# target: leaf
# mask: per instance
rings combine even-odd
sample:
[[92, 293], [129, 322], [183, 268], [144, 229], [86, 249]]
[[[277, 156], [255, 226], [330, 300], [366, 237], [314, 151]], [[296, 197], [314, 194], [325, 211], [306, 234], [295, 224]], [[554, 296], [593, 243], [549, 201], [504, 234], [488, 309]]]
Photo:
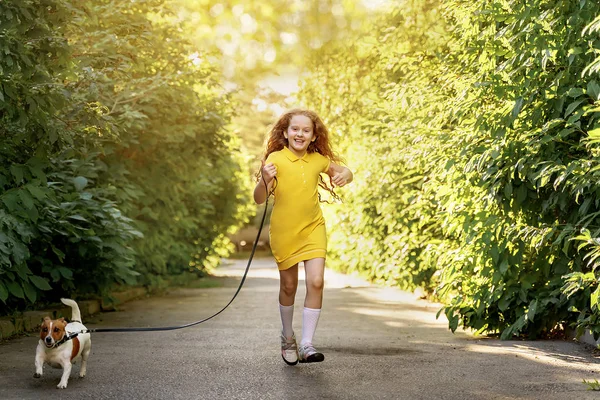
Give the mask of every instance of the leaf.
[[88, 181], [85, 177], [81, 176], [79, 176], [73, 179], [73, 184], [74, 184], [77, 191], [81, 191], [82, 190], [87, 186], [88, 182]]
[[511, 198], [512, 196], [513, 191], [513, 187], [511, 182], [509, 182], [505, 185], [504, 190], [504, 194], [506, 198]]
[[511, 122], [514, 121], [515, 121], [519, 114], [523, 105], [524, 99], [521, 97], [520, 97], [516, 99], [515, 103], [511, 112]]
[[498, 262], [499, 255], [499, 251], [498, 247], [496, 243], [495, 242], [492, 246], [490, 253], [491, 253], [492, 260], [494, 264]]
[[80, 215], [76, 214], [75, 215], [71, 215], [67, 217], [73, 219], [80, 221], [87, 222], [90, 222], [87, 219]]
[[57, 255], [58, 258], [61, 263], [64, 261], [65, 254], [59, 249], [53, 245], [51, 245], [52, 250], [55, 255]]
[[26, 210], [27, 213], [30, 219], [35, 223], [37, 222], [39, 218], [39, 214], [37, 210], [37, 208], [33, 207], [30, 209]]
[[528, 191], [527, 193], [527, 188], [525, 184], [521, 184], [517, 189], [516, 204], [519, 205], [523, 203], [527, 197]]
[[72, 279], [73, 275], [73, 271], [65, 267], [59, 267], [58, 270], [63, 277], [67, 279]]
[[45, 181], [47, 177], [46, 176], [43, 170], [47, 162], [47, 160], [34, 156], [27, 161], [26, 165], [28, 166], [29, 170], [35, 177]]
[[22, 288], [17, 282], [13, 281], [7, 283], [7, 286], [10, 293], [19, 298], [24, 299], [24, 293]]
[[479, 329], [474, 333], [474, 336], [478, 336], [482, 333], [488, 328], [489, 324], [486, 323]]
[[600, 94], [600, 85], [594, 80], [590, 80], [592, 81], [588, 82], [587, 89], [588, 95], [594, 99], [596, 102], [599, 98]]
[[24, 292], [27, 298], [31, 303], [35, 303], [35, 302], [37, 298], [37, 292], [35, 288], [30, 284], [26, 281], [23, 282]]
[[591, 130], [587, 132], [589, 137], [594, 138], [600, 138], [600, 127]]
[[584, 94], [584, 90], [581, 88], [575, 87], [573, 87], [569, 89], [566, 94], [569, 97], [576, 98], [581, 96]]
[[584, 36], [588, 34], [590, 34], [598, 30], [600, 30], [600, 16], [598, 16], [589, 24], [582, 30], [582, 36]]
[[503, 330], [503, 331], [500, 338], [502, 340], [508, 340], [512, 338], [513, 334], [512, 335], [513, 329], [513, 327], [512, 326]]
[[590, 305], [592, 312], [594, 312], [598, 311], [598, 303], [600, 292], [600, 286], [598, 287], [597, 287], [595, 291], [591, 293], [590, 298]]
[[510, 305], [512, 296], [510, 296], [506, 294], [504, 294], [498, 303], [498, 307], [500, 310], [501, 311], [505, 311]]
[[507, 259], [504, 259], [500, 265], [499, 267], [499, 271], [500, 271], [503, 276], [507, 271], [509, 267], [509, 263]]
[[589, 74], [590, 75], [594, 74], [600, 70], [600, 57], [597, 57], [594, 61], [584, 68], [584, 69], [581, 74], [582, 78]]
[[53, 282], [57, 282], [61, 279], [61, 275], [58, 269], [53, 269], [50, 271], [50, 275], [53, 281]]
[[46, 192], [41, 188], [37, 186], [31, 185], [27, 185], [26, 187], [30, 194], [36, 198], [36, 199], [41, 201], [42, 200], [46, 197]]
[[587, 101], [587, 99], [580, 99], [570, 103], [565, 112], [564, 117], [565, 118], [571, 114], [580, 104]]
[[28, 277], [31, 273], [29, 269], [26, 264], [22, 263], [15, 265], [14, 269], [17, 274], [22, 280], [27, 281]]
[[537, 309], [538, 303], [538, 299], [534, 300], [530, 303], [527, 313], [527, 320], [533, 322]]
[[30, 280], [38, 289], [43, 290], [51, 290], [52, 288], [46, 279], [35, 275], [33, 275], [29, 277]]
[[19, 199], [17, 191], [13, 190], [3, 194], [1, 197], [3, 202], [11, 213], [15, 212], [19, 207], [18, 204], [18, 199]]
[[30, 209], [34, 208], [34, 204], [33, 199], [28, 191], [24, 190], [19, 190], [18, 193], [21, 200], [26, 209], [30, 210]]
[[451, 315], [449, 318], [449, 326], [450, 330], [454, 333], [456, 330], [458, 326], [459, 319], [457, 315]]
[[443, 311], [444, 313], [445, 307], [441, 307], [443, 308], [440, 308], [436, 314], [436, 320], [439, 319], [439, 315], [440, 316]]
[[19, 184], [23, 181], [23, 167], [20, 165], [13, 164], [10, 168], [11, 174], [12, 174], [14, 178], [16, 183]]
[[0, 283], [0, 300], [2, 300], [6, 305], [6, 301], [8, 298], [9, 293], [7, 288], [1, 280]]

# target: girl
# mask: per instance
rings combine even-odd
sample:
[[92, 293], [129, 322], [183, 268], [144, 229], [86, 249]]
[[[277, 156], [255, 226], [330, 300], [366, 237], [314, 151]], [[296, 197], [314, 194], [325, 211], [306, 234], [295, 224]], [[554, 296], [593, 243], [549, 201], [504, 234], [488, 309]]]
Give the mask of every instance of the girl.
[[[311, 111], [295, 109], [282, 115], [270, 132], [261, 168], [262, 177], [254, 189], [254, 200], [261, 205], [273, 189], [275, 198], [270, 227], [270, 240], [272, 252], [276, 260], [280, 275], [279, 305], [283, 328], [281, 335], [281, 351], [284, 361], [289, 365], [294, 365], [298, 362], [319, 362], [324, 360], [324, 355], [316, 350], [312, 343], [322, 305], [326, 243], [325, 224], [319, 202], [318, 185], [329, 191], [334, 197], [338, 198], [331, 188], [324, 182], [320, 174], [325, 173], [329, 175], [331, 184], [342, 187], [353, 180], [353, 174], [349, 169], [336, 163], [340, 159], [331, 151], [327, 129], [317, 114]], [[298, 282], [298, 264], [304, 262], [307, 289], [303, 312], [302, 340], [298, 349], [292, 326], [294, 303]]]

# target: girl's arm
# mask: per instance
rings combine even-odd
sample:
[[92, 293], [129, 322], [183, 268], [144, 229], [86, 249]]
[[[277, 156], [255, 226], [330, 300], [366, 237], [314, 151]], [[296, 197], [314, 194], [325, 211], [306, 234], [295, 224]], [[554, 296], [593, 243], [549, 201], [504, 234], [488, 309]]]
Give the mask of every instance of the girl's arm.
[[333, 162], [331, 162], [327, 173], [331, 178], [334, 185], [341, 187], [353, 181], [353, 174], [347, 167], [341, 166]]
[[[272, 163], [267, 164], [265, 165], [263, 160], [261, 171], [262, 176], [261, 176], [254, 190], [254, 199], [257, 204], [261, 204], [265, 202], [267, 198], [267, 191], [270, 192], [273, 185], [273, 181], [277, 173], [276, 166]], [[267, 189], [265, 189], [265, 184], [265, 180], [267, 184]]]

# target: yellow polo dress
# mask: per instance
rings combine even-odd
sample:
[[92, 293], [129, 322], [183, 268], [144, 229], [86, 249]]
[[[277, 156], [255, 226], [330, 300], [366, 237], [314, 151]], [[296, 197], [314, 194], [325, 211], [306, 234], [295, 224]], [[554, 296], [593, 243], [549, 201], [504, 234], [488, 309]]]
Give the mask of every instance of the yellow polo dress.
[[274, 204], [270, 222], [270, 243], [272, 252], [277, 262], [279, 270], [286, 270], [301, 261], [317, 258], [326, 258], [327, 242], [325, 224], [318, 198], [318, 180], [320, 173], [324, 173], [329, 169], [330, 159], [318, 153], [306, 153], [302, 158], [298, 158], [288, 147], [283, 149], [272, 153], [267, 158], [266, 163], [273, 163], [277, 169], [277, 182], [274, 192]]

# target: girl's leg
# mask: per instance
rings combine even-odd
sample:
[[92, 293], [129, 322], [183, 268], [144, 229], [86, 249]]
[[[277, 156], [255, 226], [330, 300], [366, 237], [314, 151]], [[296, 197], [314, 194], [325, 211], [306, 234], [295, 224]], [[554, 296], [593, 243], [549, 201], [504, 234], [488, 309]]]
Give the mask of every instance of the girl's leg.
[[304, 306], [308, 308], [317, 309], [321, 309], [322, 304], [324, 281], [324, 272], [325, 258], [316, 258], [304, 261], [306, 286], [307, 291]]
[[298, 282], [298, 266], [297, 264], [286, 270], [280, 270], [280, 281], [279, 306], [282, 323], [281, 344], [281, 352], [283, 360], [289, 365], [293, 365], [297, 364], [298, 360], [297, 346], [295, 336], [293, 330], [293, 317], [294, 303]]
[[293, 334], [293, 329], [292, 325], [293, 317], [294, 302], [298, 284], [298, 263], [288, 269], [279, 271], [280, 275], [280, 284], [279, 299], [280, 311], [283, 328], [283, 333], [286, 338], [291, 339]]
[[321, 310], [322, 304], [324, 281], [324, 270], [325, 258], [316, 258], [304, 261], [305, 271], [306, 288], [307, 292], [303, 312], [302, 338], [300, 348], [300, 362], [317, 362], [325, 360], [323, 354], [317, 352], [312, 345], [313, 337], [315, 333]]

